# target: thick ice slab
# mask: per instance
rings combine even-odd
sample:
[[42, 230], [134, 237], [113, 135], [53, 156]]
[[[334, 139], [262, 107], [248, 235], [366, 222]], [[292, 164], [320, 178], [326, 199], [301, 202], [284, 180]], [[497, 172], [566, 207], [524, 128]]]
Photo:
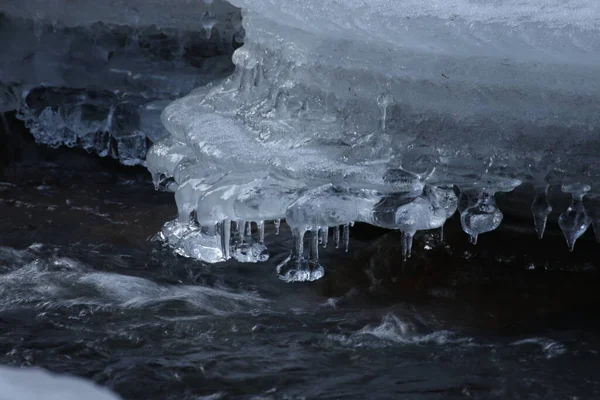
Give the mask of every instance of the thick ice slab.
[[231, 54], [243, 37], [239, 10], [227, 3], [217, 1], [177, 7], [159, 12], [157, 3], [139, 4], [130, 2], [121, 8], [113, 2], [79, 2], [75, 5], [66, 1], [10, 2], [0, 3], [0, 31], [0, 112], [19, 110], [18, 115], [32, 132], [38, 142], [51, 146], [79, 146], [103, 156], [110, 155], [126, 164], [143, 163], [148, 141], [155, 141], [167, 135], [159, 120], [162, 109], [172, 100], [184, 95], [194, 88], [225, 77], [232, 71]]
[[[592, 222], [587, 214], [597, 215], [592, 201], [585, 207], [582, 198], [599, 196], [600, 114], [596, 111], [600, 93], [600, 19], [600, 4], [579, 0], [524, 3], [516, 0], [471, 2], [354, 0], [344, 1], [317, 1], [233, 0], [244, 12], [245, 45], [233, 54], [235, 73], [223, 83], [202, 88], [164, 108], [162, 120], [171, 137], [155, 146], [183, 147], [193, 153], [173, 169], [186, 178], [177, 182], [176, 192], [181, 224], [198, 223], [227, 238], [232, 231], [228, 221], [288, 220], [294, 234], [294, 250], [278, 270], [283, 280], [311, 280], [323, 275], [318, 262], [318, 243], [326, 245], [330, 229], [335, 243], [348, 242], [349, 225], [356, 220], [403, 231], [403, 254], [409, 258], [413, 235], [419, 230], [439, 228], [458, 208], [463, 228], [475, 244], [479, 235], [497, 228], [504, 217], [493, 198], [497, 192], [508, 192], [522, 184], [535, 185], [537, 194], [531, 207], [539, 237], [553, 208], [548, 204], [547, 188], [559, 186], [574, 202], [559, 220], [570, 247]], [[243, 193], [253, 193], [253, 206], [262, 212], [240, 216]], [[220, 254], [233, 254], [231, 241], [225, 240]], [[305, 255], [304, 236], [310, 230], [308, 251]], [[164, 159], [151, 162], [157, 167], [168, 164]]]

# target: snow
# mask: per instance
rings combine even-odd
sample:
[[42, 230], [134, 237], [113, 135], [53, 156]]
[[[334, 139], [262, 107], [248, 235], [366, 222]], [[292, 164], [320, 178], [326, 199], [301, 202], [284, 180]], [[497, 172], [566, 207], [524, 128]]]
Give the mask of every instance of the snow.
[[40, 369], [26, 368], [17, 368], [5, 366], [0, 366], [0, 400], [79, 400], [83, 398], [87, 400], [117, 400], [120, 398], [113, 394], [108, 390], [81, 378], [55, 374]]

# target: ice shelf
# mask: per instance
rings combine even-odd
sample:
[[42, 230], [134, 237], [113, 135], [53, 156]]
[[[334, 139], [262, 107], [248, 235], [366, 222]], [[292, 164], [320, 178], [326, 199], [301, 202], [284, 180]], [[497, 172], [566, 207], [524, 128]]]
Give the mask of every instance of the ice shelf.
[[[277, 269], [283, 281], [314, 281], [326, 272], [319, 262], [319, 246], [333, 245], [348, 249], [352, 223], [361, 222], [401, 231], [404, 259], [409, 259], [415, 232], [441, 228], [456, 211], [471, 242], [502, 224], [503, 215], [495, 196], [528, 185], [536, 192], [531, 201], [532, 227], [541, 238], [550, 219], [562, 229], [570, 250], [591, 225], [600, 241], [600, 112], [600, 3], [588, 0], [391, 1], [387, 0], [231, 0], [232, 5], [241, 9], [245, 44], [232, 53], [233, 73], [225, 79], [194, 83], [198, 77], [186, 62], [158, 77], [151, 87], [170, 96], [155, 96], [143, 111], [153, 116], [136, 126], [127, 105], [115, 106], [114, 91], [64, 93], [64, 82], [57, 80], [58, 89], [28, 92], [23, 119], [36, 131], [64, 144], [73, 142], [56, 127], [88, 111], [82, 104], [94, 104], [94, 114], [78, 132], [110, 131], [113, 137], [134, 141], [147, 136], [155, 142], [145, 159], [157, 188], [174, 191], [179, 216], [165, 225], [161, 235], [179, 254], [212, 263], [232, 259], [256, 263], [269, 257], [264, 242], [265, 222], [286, 220], [294, 236], [291, 254]], [[105, 7], [106, 3], [86, 1], [106, 22], [125, 25], [137, 32], [138, 20], [164, 28], [200, 32], [207, 26], [188, 17], [218, 3], [174, 1], [167, 8], [156, 1], [120, 1], [126, 13], [117, 15]], [[65, 19], [70, 27], [92, 20], [79, 6]], [[52, 111], [47, 95], [68, 97], [69, 111]], [[232, 23], [226, 31], [235, 38], [238, 29], [223, 3], [215, 14]], [[12, 14], [35, 13], [39, 2], [30, 2], [25, 12], [15, 11], [17, 2], [7, 1]], [[150, 80], [157, 65], [144, 60], [137, 64]], [[567, 207], [553, 200], [557, 192], [572, 200]], [[140, 50], [141, 33], [126, 34]], [[103, 51], [84, 46], [90, 60], [99, 55]], [[46, 10], [41, 18], [55, 19], [56, 12]], [[116, 78], [109, 74], [104, 79], [108, 88]], [[176, 45], [165, 50], [171, 57], [178, 52]], [[160, 111], [163, 127], [155, 122]], [[198, 88], [182, 96], [192, 85]]]

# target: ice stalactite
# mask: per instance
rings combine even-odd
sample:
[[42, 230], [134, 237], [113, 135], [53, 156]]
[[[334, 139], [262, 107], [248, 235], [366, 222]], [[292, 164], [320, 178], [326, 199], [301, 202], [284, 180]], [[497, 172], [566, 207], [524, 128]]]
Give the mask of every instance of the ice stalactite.
[[304, 253], [304, 237], [306, 232], [305, 228], [297, 227], [299, 228], [292, 228], [293, 242], [292, 247], [292, 251], [289, 257], [277, 266], [277, 272], [281, 280], [288, 282], [302, 282], [313, 281], [321, 278], [324, 274], [324, 270], [318, 261], [318, 231], [311, 229], [310, 234], [309, 255], [307, 258]]
[[[574, 19], [558, 2], [535, 13], [530, 6], [490, 7], [489, 1], [452, 6], [442, 3], [415, 5], [379, 0], [328, 2], [313, 0], [286, 0], [284, 8], [278, 0], [231, 0], [244, 9], [245, 43], [231, 55], [235, 70], [230, 77], [198, 89], [164, 107], [161, 120], [169, 137], [157, 140], [148, 154], [148, 167], [159, 183], [173, 177], [175, 194], [181, 224], [193, 210], [201, 227], [232, 221], [254, 221], [258, 233], [244, 236], [244, 228], [233, 229], [229, 255], [241, 261], [259, 261], [266, 250], [263, 238], [264, 221], [274, 221], [278, 233], [280, 220], [285, 219], [295, 242], [289, 258], [277, 268], [285, 281], [311, 280], [325, 272], [314, 243], [327, 247], [329, 230], [333, 247], [348, 249], [350, 226], [354, 221], [400, 231], [403, 257], [410, 258], [413, 238], [421, 230], [439, 229], [442, 239], [444, 223], [459, 209], [461, 226], [474, 244], [481, 234], [497, 229], [504, 217], [494, 197], [500, 192], [510, 192], [523, 182], [536, 186], [535, 200], [525, 199], [540, 238], [551, 215], [548, 186], [560, 184], [565, 175], [590, 179], [589, 197], [599, 196], [600, 178], [591, 171], [599, 170], [597, 134], [600, 130], [596, 107], [600, 88], [590, 84], [599, 74], [598, 42], [589, 39], [600, 31], [591, 2], [583, 7], [587, 12]], [[560, 222], [564, 232], [579, 207], [576, 199]], [[515, 35], [515, 23], [522, 29]], [[453, 188], [461, 189], [458, 199]]]
[[333, 227], [333, 232], [334, 246], [336, 249], [339, 248], [340, 240], [340, 232], [339, 225], [338, 227], [337, 225]]
[[329, 227], [322, 227], [320, 231], [320, 243], [322, 244], [323, 248], [327, 248], [329, 237]]
[[276, 219], [274, 220], [275, 234], [278, 235], [280, 231], [280, 229], [281, 219]]
[[552, 207], [549, 203], [548, 198], [548, 194], [549, 184], [545, 183], [537, 183], [534, 188], [535, 192], [535, 196], [531, 208], [533, 214], [533, 218], [535, 230], [539, 239], [542, 239], [544, 234], [548, 217], [552, 211]]
[[496, 193], [484, 189], [472, 192], [469, 196], [470, 205], [465, 208], [461, 213], [461, 223], [463, 230], [467, 233], [472, 244], [476, 244], [479, 234], [495, 230], [500, 224], [503, 218], [503, 214], [498, 208], [495, 202], [494, 195]]
[[571, 194], [572, 201], [567, 210], [560, 214], [558, 221], [560, 228], [563, 233], [570, 251], [574, 250], [575, 243], [585, 232], [589, 228], [591, 221], [586, 211], [583, 203], [583, 199], [586, 194], [592, 188], [586, 184], [577, 182], [562, 185], [562, 191]]

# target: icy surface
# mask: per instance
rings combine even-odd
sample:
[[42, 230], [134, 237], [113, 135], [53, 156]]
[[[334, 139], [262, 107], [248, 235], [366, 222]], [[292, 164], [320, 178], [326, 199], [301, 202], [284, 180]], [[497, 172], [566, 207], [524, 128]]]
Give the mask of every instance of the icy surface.
[[231, 71], [231, 54], [243, 37], [239, 9], [220, 1], [190, 5], [181, 4], [165, 12], [157, 1], [144, 4], [133, 2], [100, 2], [91, 1], [79, 2], [76, 7], [70, 1], [53, 1], [1, 2], [0, 11], [0, 113], [16, 109], [38, 142], [51, 146], [79, 146], [103, 156], [109, 155], [128, 165], [143, 163], [149, 144], [167, 135], [160, 122], [160, 113], [171, 100], [186, 94], [194, 88], [228, 75]]
[[174, 188], [179, 210], [178, 224], [206, 226], [224, 258], [232, 257], [241, 239], [233, 243], [231, 221], [287, 220], [295, 237], [291, 254], [277, 269], [285, 281], [314, 280], [324, 274], [318, 258], [318, 245], [327, 245], [330, 233], [336, 246], [348, 247], [350, 224], [358, 221], [401, 231], [404, 258], [410, 257], [413, 235], [420, 230], [441, 228], [458, 208], [463, 229], [475, 245], [479, 235], [498, 228], [504, 216], [495, 201], [495, 193], [511, 191], [522, 184], [535, 186], [536, 195], [531, 204], [535, 229], [541, 239], [552, 208], [547, 199], [548, 188], [557, 186], [573, 196], [573, 203], [558, 219], [570, 249], [598, 214], [595, 203], [583, 199], [598, 197], [600, 153], [599, 74], [600, 56], [600, 4], [581, 0], [540, 2], [504, 1], [368, 1], [232, 0], [244, 13], [245, 45], [234, 52], [235, 73], [225, 82], [200, 88], [166, 107], [161, 118], [171, 137], [155, 143], [149, 167], [157, 183], [176, 175]]
[[[535, 197], [527, 200], [538, 237], [542, 238], [548, 222], [559, 224], [570, 250], [591, 225], [599, 237], [600, 159], [600, 79], [600, 4], [587, 0], [390, 1], [386, 0], [231, 0], [243, 12], [244, 45], [230, 56], [236, 70], [226, 79], [214, 80], [228, 71], [223, 61], [240, 40], [241, 30], [237, 8], [218, 1], [173, 1], [166, 7], [159, 1], [121, 0], [109, 7], [107, 2], [83, 1], [73, 8], [68, 0], [19, 2], [9, 0], [0, 7], [11, 16], [6, 32], [23, 31], [23, 45], [8, 42], [0, 102], [3, 110], [19, 100], [15, 93], [25, 94], [20, 115], [40, 141], [50, 144], [78, 145], [134, 162], [141, 159], [149, 139], [154, 143], [146, 159], [157, 189], [174, 191], [179, 215], [164, 226], [162, 236], [179, 254], [214, 263], [232, 258], [246, 262], [259, 262], [269, 257], [263, 239], [265, 222], [286, 220], [294, 235], [290, 257], [277, 267], [281, 278], [287, 281], [318, 279], [325, 272], [319, 261], [319, 246], [327, 246], [330, 234], [335, 247], [349, 248], [351, 225], [356, 221], [402, 231], [402, 257], [409, 259], [414, 235], [421, 230], [439, 229], [458, 210], [461, 225], [474, 245], [481, 235], [498, 228], [504, 218], [494, 195], [527, 185], [535, 189]], [[573, 199], [566, 209], [550, 203], [548, 193], [557, 190]], [[208, 48], [224, 57], [194, 58], [193, 47]], [[219, 71], [204, 82], [198, 71]], [[64, 99], [58, 108], [52, 96]], [[102, 80], [101, 89], [88, 83]]]
[[90, 400], [116, 400], [120, 399], [116, 395], [112, 394], [106, 389], [80, 378], [53, 374], [40, 369], [26, 368], [17, 368], [4, 366], [0, 366], [0, 398], [3, 400], [36, 400], [40, 399], [51, 400], [79, 400], [83, 398]]

